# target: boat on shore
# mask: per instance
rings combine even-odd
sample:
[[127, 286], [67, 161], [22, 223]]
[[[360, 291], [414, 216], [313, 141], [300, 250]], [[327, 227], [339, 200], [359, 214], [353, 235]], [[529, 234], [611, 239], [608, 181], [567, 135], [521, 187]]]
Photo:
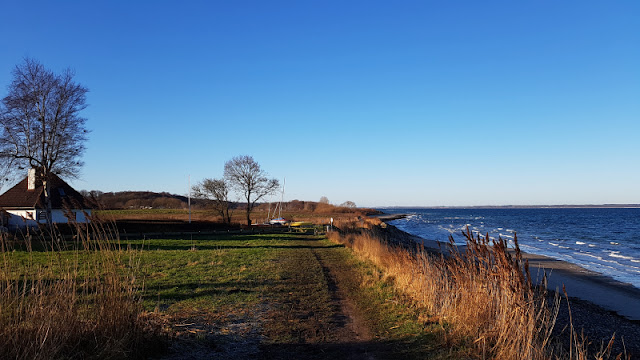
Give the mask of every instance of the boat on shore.
[[[283, 183], [280, 202], [276, 204], [274, 211], [271, 214], [271, 209], [269, 209], [269, 213], [267, 217], [267, 221], [266, 224], [271, 225], [280, 225], [284, 226], [290, 223], [290, 220], [285, 219], [281, 214], [282, 210], [282, 206], [284, 198], [284, 191], [286, 182], [286, 178]], [[277, 210], [279, 216], [276, 218], [271, 218], [271, 216], [275, 216]]]
[[282, 217], [278, 217], [270, 220], [267, 222], [271, 225], [287, 225], [290, 221]]

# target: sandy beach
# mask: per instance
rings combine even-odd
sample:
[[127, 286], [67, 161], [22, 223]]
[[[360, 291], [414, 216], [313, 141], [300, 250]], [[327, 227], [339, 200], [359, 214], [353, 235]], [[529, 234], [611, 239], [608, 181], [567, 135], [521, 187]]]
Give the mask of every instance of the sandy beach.
[[623, 283], [595, 272], [587, 270], [577, 265], [544, 256], [531, 254], [523, 254], [529, 261], [532, 276], [537, 273], [533, 270], [538, 269], [540, 279], [544, 270], [547, 274], [549, 290], [561, 290], [564, 285], [569, 296], [588, 301], [610, 311], [614, 312], [631, 320], [640, 321], [640, 289], [629, 284]]

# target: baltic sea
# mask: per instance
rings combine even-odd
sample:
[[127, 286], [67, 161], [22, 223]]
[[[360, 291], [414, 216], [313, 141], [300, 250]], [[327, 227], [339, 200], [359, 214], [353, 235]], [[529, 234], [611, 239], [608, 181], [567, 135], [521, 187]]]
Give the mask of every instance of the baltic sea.
[[386, 208], [381, 210], [388, 214], [409, 214], [406, 218], [389, 222], [401, 230], [428, 240], [447, 242], [450, 234], [458, 244], [465, 244], [461, 232], [467, 227], [475, 233], [488, 234], [493, 238], [503, 237], [512, 245], [516, 232], [520, 248], [525, 252], [547, 256], [575, 264], [640, 288], [640, 208], [544, 208], [522, 209], [518, 208], [468, 209], [454, 208], [430, 209]]

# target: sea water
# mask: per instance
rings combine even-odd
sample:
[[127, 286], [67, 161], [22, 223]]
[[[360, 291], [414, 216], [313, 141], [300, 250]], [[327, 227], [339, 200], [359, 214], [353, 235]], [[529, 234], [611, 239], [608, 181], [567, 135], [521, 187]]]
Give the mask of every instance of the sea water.
[[451, 235], [457, 244], [464, 244], [462, 233], [467, 227], [475, 234], [486, 234], [495, 239], [501, 237], [506, 240], [513, 246], [513, 239], [516, 234], [521, 249], [529, 253], [543, 255], [575, 264], [640, 288], [640, 208], [541, 208], [529, 209], [507, 208], [479, 209], [422, 209], [386, 208], [381, 210], [388, 214], [409, 214], [406, 218], [389, 222], [400, 229], [425, 239], [447, 242]]

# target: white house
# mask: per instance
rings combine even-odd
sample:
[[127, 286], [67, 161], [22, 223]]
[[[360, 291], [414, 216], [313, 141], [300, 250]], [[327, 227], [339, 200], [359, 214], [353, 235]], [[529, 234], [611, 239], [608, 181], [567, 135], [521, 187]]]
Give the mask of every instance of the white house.
[[[37, 178], [35, 169], [30, 169], [27, 176], [23, 180], [0, 196], [0, 207], [3, 211], [1, 217], [2, 225], [8, 228], [34, 226], [38, 223], [46, 223], [46, 211], [45, 206], [44, 187], [41, 180]], [[84, 222], [89, 221], [85, 215], [90, 215], [91, 211], [85, 198], [68, 184], [53, 173], [49, 182], [53, 223], [66, 223], [70, 220], [77, 222]]]

